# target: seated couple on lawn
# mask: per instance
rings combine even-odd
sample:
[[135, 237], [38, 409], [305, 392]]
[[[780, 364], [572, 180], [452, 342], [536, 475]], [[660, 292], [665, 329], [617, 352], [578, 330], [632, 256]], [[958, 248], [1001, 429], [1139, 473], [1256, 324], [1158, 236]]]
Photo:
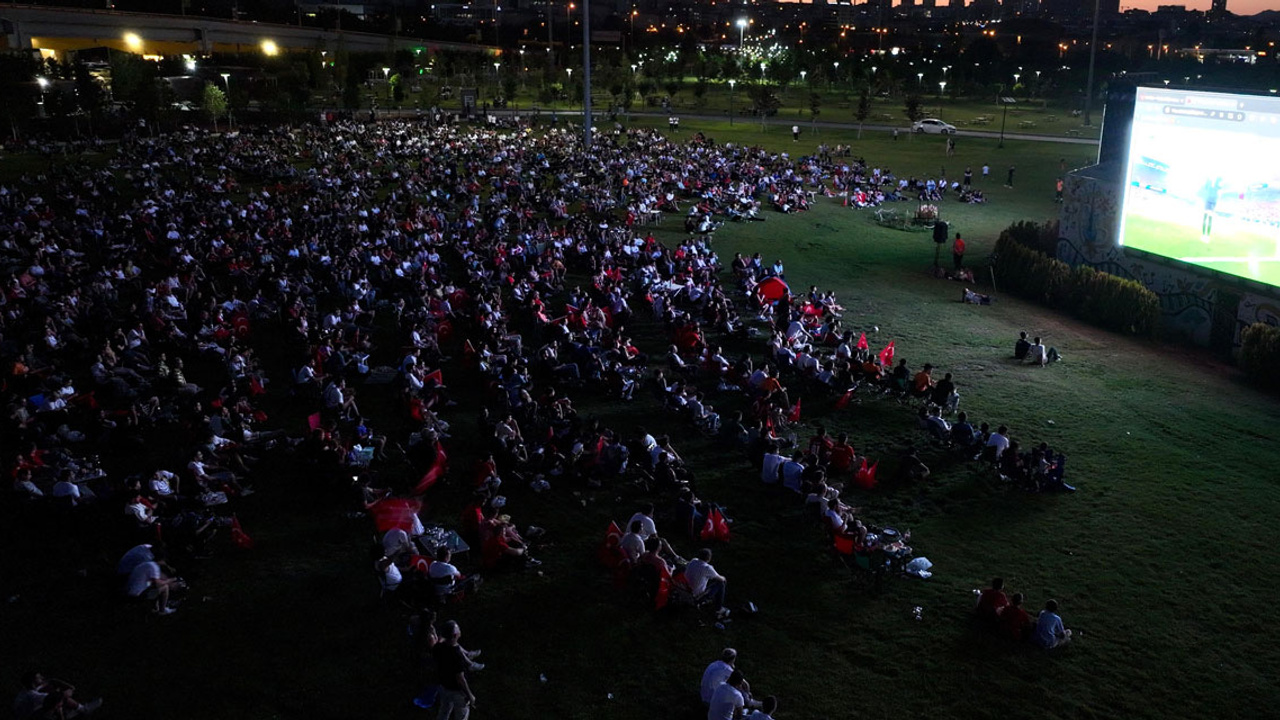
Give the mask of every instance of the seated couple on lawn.
[[1014, 355], [1015, 359], [1026, 362], [1037, 364], [1042, 367], [1046, 364], [1059, 361], [1062, 357], [1055, 347], [1046, 348], [1038, 336], [1030, 343], [1027, 339], [1027, 334], [1024, 330], [1015, 344]]

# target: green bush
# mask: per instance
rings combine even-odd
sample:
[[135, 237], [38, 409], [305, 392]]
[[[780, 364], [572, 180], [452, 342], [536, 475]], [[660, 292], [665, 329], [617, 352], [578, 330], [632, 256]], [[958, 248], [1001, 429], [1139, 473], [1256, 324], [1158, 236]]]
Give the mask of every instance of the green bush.
[[1241, 334], [1240, 366], [1253, 380], [1266, 387], [1280, 388], [1280, 373], [1276, 373], [1280, 366], [1280, 327], [1256, 323], [1245, 328]]
[[1091, 324], [1128, 334], [1149, 336], [1154, 334], [1159, 323], [1160, 309], [1158, 296], [1139, 283], [1121, 278], [1084, 266], [1074, 268], [1032, 247], [1043, 247], [1051, 226], [1039, 226], [1032, 223], [1017, 223], [1004, 231], [997, 242], [995, 268], [1000, 286], [1008, 291], [1061, 311], [1069, 313]]

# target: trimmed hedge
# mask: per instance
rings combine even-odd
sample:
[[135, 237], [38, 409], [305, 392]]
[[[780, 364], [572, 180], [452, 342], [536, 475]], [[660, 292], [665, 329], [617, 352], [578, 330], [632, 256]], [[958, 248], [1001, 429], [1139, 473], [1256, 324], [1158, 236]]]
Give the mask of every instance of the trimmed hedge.
[[1280, 328], [1262, 323], [1253, 323], [1241, 331], [1241, 346], [1239, 360], [1240, 366], [1250, 378], [1260, 385], [1271, 388], [1280, 388], [1280, 349]]
[[1067, 312], [1086, 322], [1127, 334], [1149, 336], [1155, 334], [1161, 313], [1158, 296], [1141, 284], [1082, 266], [1074, 268], [1027, 245], [1042, 245], [1046, 226], [1038, 226], [1032, 223], [1018, 223], [1003, 231], [997, 242], [995, 268], [998, 283], [1001, 288], [1061, 311]]

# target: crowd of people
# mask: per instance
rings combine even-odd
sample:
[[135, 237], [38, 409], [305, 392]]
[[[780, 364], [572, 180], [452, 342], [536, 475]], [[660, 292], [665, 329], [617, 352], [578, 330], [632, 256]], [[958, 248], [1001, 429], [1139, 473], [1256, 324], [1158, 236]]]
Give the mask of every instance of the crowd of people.
[[[373, 564], [383, 592], [422, 617], [476, 592], [480, 579], [454, 565], [454, 553], [471, 550], [481, 573], [535, 571], [543, 529], [513, 520], [519, 498], [560, 487], [587, 488], [613, 482], [634, 468], [654, 496], [670, 503], [688, 542], [701, 545], [700, 525], [717, 504], [699, 499], [696, 471], [665, 436], [631, 435], [579, 414], [575, 403], [585, 396], [628, 402], [647, 387], [679, 421], [741, 449], [769, 482], [842, 513], [830, 482], [860, 460], [846, 439], [819, 433], [803, 448], [787, 435], [800, 420], [800, 399], [873, 391], [918, 398], [935, 406], [931, 419], [955, 412], [959, 397], [950, 375], [938, 384], [856, 341], [834, 293], [817, 290], [767, 301], [757, 291], [765, 280], [786, 278], [783, 263], [735, 257], [727, 285], [707, 232], [724, 219], [756, 219], [764, 205], [782, 213], [804, 210], [825, 186], [847, 192], [867, 183], [913, 194], [939, 192], [946, 182], [899, 180], [860, 161], [840, 166], [696, 138], [681, 144], [644, 128], [603, 134], [588, 150], [575, 133], [396, 121], [363, 124], [339, 119], [317, 126], [124, 138], [103, 168], [68, 164], [0, 191], [0, 254], [8, 273], [0, 303], [6, 467], [24, 522], [55, 523], [77, 541], [66, 550], [72, 567], [85, 567], [111, 552], [120, 591], [161, 617], [176, 612], [185, 569], [214, 553], [219, 534], [250, 545], [234, 514], [267, 482], [254, 468], [282, 457], [371, 519], [380, 536]], [[640, 514], [626, 526], [625, 550], [634, 562], [682, 568], [695, 596], [709, 596], [723, 618], [726, 583], [703, 546], [686, 563]], [[467, 651], [433, 653], [441, 678], [441, 717], [465, 718], [475, 699], [465, 675], [479, 668]], [[466, 491], [456, 539], [422, 522], [416, 500], [444, 479]], [[449, 459], [461, 412], [453, 376], [480, 390], [473, 412], [480, 459], [470, 468]], [[679, 243], [662, 243], [645, 227], [664, 215], [686, 214], [697, 222]], [[760, 357], [726, 355], [723, 340], [752, 337], [754, 319], [770, 327]], [[633, 329], [640, 320], [659, 328], [669, 351], [637, 346]], [[425, 621], [440, 647], [458, 647], [455, 621]], [[747, 398], [747, 410], [724, 418], [711, 403], [715, 396]], [[273, 415], [304, 415], [306, 433], [286, 433]], [[391, 413], [370, 414], [366, 394], [390, 398]], [[88, 515], [107, 518], [106, 534], [89, 539]], [[976, 431], [965, 448], [993, 440]], [[1027, 464], [1051, 462], [1046, 449]]]

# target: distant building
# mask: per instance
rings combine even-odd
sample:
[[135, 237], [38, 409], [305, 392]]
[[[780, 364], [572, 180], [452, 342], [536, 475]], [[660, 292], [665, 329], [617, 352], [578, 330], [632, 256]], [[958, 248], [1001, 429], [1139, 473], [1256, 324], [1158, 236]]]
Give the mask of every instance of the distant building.
[[1217, 19], [1226, 17], [1229, 14], [1227, 8], [1227, 0], [1212, 0], [1211, 7], [1209, 14], [1210, 18]]

